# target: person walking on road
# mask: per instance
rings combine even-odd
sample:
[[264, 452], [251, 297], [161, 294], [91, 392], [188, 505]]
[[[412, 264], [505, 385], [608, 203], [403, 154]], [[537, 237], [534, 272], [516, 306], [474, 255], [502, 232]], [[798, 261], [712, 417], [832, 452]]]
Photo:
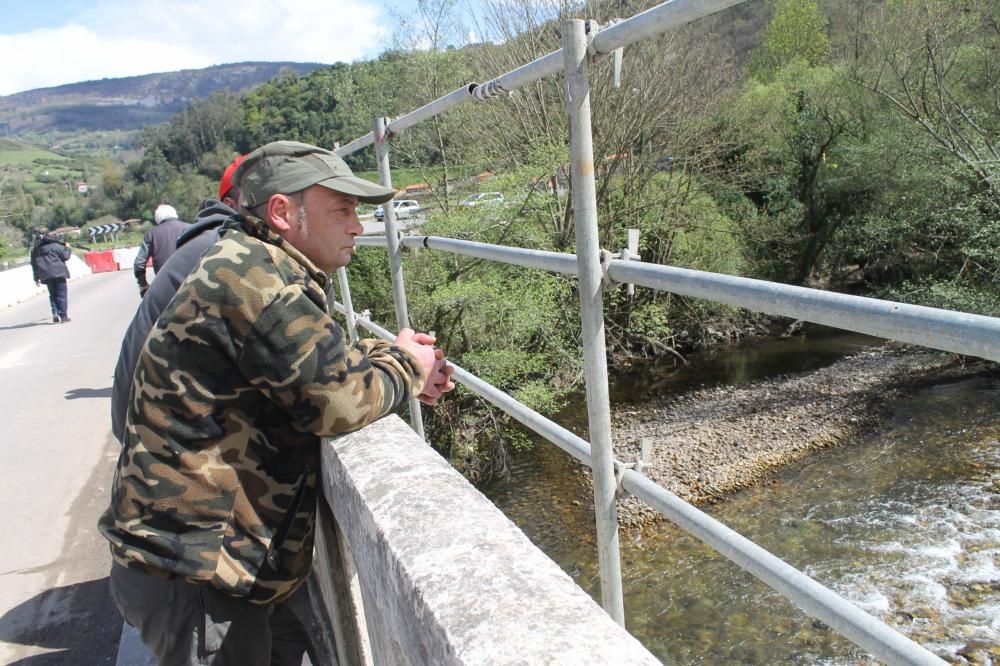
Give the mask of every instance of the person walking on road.
[[146, 275], [147, 260], [152, 260], [154, 270], [157, 274], [175, 250], [178, 237], [189, 225], [178, 218], [175, 208], [166, 204], [160, 204], [154, 212], [154, 228], [147, 232], [133, 264], [133, 269], [140, 291], [140, 295], [144, 296], [149, 287]]
[[71, 252], [69, 244], [58, 238], [46, 233], [38, 238], [31, 252], [31, 265], [35, 284], [45, 283], [48, 289], [50, 306], [53, 323], [66, 323], [70, 321], [68, 314], [68, 293], [67, 280], [69, 276], [69, 272], [66, 262], [71, 258]]
[[113, 561], [110, 579], [112, 599], [162, 664], [237, 664], [250, 666], [282, 663], [277, 608], [302, 585], [310, 571], [314, 539], [321, 437], [352, 432], [386, 415], [414, 396], [429, 404], [454, 387], [447, 365], [433, 337], [403, 328], [393, 342], [366, 339], [349, 348], [343, 328], [332, 317], [331, 273], [351, 261], [355, 237], [363, 231], [356, 212], [358, 201], [375, 204], [390, 200], [394, 191], [355, 177], [345, 163], [329, 150], [284, 140], [256, 149], [236, 171], [235, 181], [241, 191], [241, 213], [229, 221], [157, 320], [139, 355], [127, 411], [124, 443], [112, 488], [112, 500], [98, 527], [111, 544]]

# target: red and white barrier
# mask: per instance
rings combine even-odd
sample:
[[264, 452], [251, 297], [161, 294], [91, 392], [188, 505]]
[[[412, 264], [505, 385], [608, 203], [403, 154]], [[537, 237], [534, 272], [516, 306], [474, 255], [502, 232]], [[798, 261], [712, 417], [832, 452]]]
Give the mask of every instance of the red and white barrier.
[[115, 260], [113, 250], [105, 250], [103, 251], [91, 251], [84, 254], [84, 260], [94, 273], [118, 271], [118, 264]]

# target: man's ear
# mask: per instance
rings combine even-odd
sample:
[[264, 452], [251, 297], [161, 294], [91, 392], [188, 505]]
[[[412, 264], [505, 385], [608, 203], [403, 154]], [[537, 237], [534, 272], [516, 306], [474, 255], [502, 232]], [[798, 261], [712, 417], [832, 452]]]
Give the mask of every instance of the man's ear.
[[288, 197], [283, 194], [274, 194], [268, 200], [266, 210], [265, 221], [271, 229], [280, 235], [288, 231], [291, 227], [290, 215], [293, 207]]

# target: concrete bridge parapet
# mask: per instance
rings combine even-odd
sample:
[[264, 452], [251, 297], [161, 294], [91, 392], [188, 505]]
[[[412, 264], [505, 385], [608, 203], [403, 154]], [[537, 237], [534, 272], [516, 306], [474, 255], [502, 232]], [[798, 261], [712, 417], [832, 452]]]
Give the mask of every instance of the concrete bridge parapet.
[[329, 618], [338, 641], [338, 662], [370, 664], [573, 664], [659, 664], [655, 657], [614, 621], [508, 519], [397, 417], [392, 415], [356, 433], [323, 443], [324, 490], [329, 507], [318, 542], [315, 579], [322, 593], [313, 595]]

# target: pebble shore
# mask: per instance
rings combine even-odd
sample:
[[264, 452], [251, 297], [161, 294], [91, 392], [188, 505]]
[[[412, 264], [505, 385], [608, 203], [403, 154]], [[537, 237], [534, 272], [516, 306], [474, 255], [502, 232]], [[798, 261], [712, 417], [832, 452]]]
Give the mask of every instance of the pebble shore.
[[[768, 481], [776, 470], [815, 452], [842, 443], [863, 432], [873, 430], [888, 413], [891, 402], [924, 385], [972, 374], [976, 369], [953, 354], [888, 346], [854, 355], [814, 372], [772, 379], [738, 387], [716, 387], [612, 410], [612, 433], [617, 461], [637, 461], [644, 438], [653, 442], [650, 463], [644, 474], [685, 500], [696, 504], [715, 502], [739, 490]], [[633, 497], [618, 501], [620, 525], [634, 528], [663, 518], [658, 513]]]

